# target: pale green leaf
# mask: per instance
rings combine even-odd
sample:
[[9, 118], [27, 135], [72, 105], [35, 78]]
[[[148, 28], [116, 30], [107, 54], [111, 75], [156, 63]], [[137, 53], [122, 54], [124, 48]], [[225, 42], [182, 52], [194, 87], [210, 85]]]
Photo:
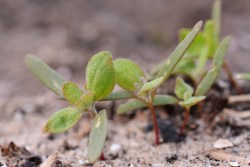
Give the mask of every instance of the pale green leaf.
[[140, 89], [143, 85], [143, 79], [146, 80], [145, 77], [145, 75], [141, 68], [140, 69], [139, 65], [128, 59], [121, 58], [114, 60], [114, 64], [116, 75], [116, 83], [122, 88], [129, 91], [139, 91]]
[[[147, 104], [138, 100], [132, 100], [130, 101], [120, 105], [117, 110], [118, 115], [119, 114], [123, 114], [127, 112], [131, 111], [145, 107], [147, 107]], [[173, 104], [177, 104], [178, 102], [178, 101], [175, 97], [167, 95], [156, 95], [153, 102], [154, 106], [168, 105]]]
[[182, 78], [177, 78], [176, 80], [175, 89], [175, 93], [179, 99], [183, 99], [184, 100], [189, 99], [192, 95], [194, 91], [192, 87], [186, 83], [185, 82]]
[[82, 116], [82, 112], [79, 111], [74, 108], [70, 107], [66, 108], [65, 108], [55, 113], [50, 117], [45, 126], [43, 130], [44, 132], [49, 133], [60, 133], [65, 131], [72, 127], [81, 117]]
[[84, 93], [84, 92], [78, 85], [73, 82], [67, 82], [63, 85], [62, 89], [63, 93], [63, 95], [66, 99], [71, 105], [75, 105], [76, 103]]
[[169, 57], [166, 62], [166, 63], [161, 69], [158, 74], [158, 77], [164, 77], [164, 82], [169, 77], [176, 66], [181, 59], [188, 48], [192, 42], [198, 34], [202, 26], [202, 21], [201, 21], [197, 23], [192, 30], [181, 43], [180, 43]]
[[86, 70], [86, 88], [89, 92], [93, 93], [94, 99], [93, 97], [93, 101], [97, 101], [102, 99], [109, 95], [112, 91], [114, 87], [115, 83], [115, 72], [113, 64], [112, 57], [111, 53], [107, 51], [103, 51], [93, 56], [88, 63]]
[[215, 0], [213, 5], [212, 12], [212, 20], [214, 21], [215, 25], [215, 32], [216, 34], [214, 35], [219, 37], [220, 35], [221, 19], [221, 0]]
[[92, 124], [92, 129], [90, 133], [88, 147], [88, 157], [89, 161], [93, 163], [94, 162], [99, 159], [100, 156], [103, 150], [105, 142], [107, 135], [108, 126], [107, 123], [107, 117], [106, 110], [101, 110], [95, 117]]
[[32, 55], [27, 55], [25, 58], [25, 63], [26, 65], [35, 76], [44, 84], [50, 89], [58, 95], [63, 96], [62, 93], [62, 87], [65, 82], [64, 78], [58, 73], [52, 69], [44, 62], [40, 59]]
[[194, 96], [196, 97], [191, 97], [188, 99], [184, 101], [180, 101], [179, 104], [180, 105], [184, 107], [188, 108], [198, 103], [206, 98], [205, 96]]
[[138, 94], [142, 94], [141, 93], [150, 91], [154, 90], [159, 87], [162, 83], [163, 81], [163, 77], [161, 77], [156, 79], [155, 79], [143, 85], [143, 86]]
[[91, 93], [85, 93], [85, 95], [84, 93], [76, 103], [76, 107], [77, 109], [86, 111], [88, 108], [92, 106], [93, 102], [93, 94]]
[[237, 73], [239, 74], [235, 74], [237, 75], [235, 76], [237, 79], [250, 80], [250, 73]]
[[213, 61], [213, 68], [208, 71], [203, 78], [197, 87], [196, 91], [195, 92], [195, 96], [200, 96], [205, 95], [210, 88], [211, 88], [217, 77], [219, 73], [223, 63], [225, 54], [227, 50], [229, 43], [229, 38], [227, 37], [223, 39], [218, 48], [216, 51]]

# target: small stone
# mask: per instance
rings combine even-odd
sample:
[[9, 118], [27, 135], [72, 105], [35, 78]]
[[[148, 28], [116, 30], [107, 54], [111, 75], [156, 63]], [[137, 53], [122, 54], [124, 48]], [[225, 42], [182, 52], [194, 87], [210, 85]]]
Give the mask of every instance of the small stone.
[[236, 161], [232, 161], [232, 160], [228, 162], [232, 167], [237, 167], [241, 165]]
[[156, 163], [151, 165], [153, 166], [151, 167], [164, 167], [164, 165], [163, 164]]
[[119, 152], [122, 148], [123, 147], [119, 144], [112, 144], [110, 147], [110, 152], [113, 154], [115, 154]]
[[132, 164], [130, 164], [129, 167], [134, 167], [134, 165]]
[[218, 149], [230, 147], [233, 147], [233, 145], [229, 140], [225, 139], [218, 139], [213, 145], [214, 148], [218, 148]]

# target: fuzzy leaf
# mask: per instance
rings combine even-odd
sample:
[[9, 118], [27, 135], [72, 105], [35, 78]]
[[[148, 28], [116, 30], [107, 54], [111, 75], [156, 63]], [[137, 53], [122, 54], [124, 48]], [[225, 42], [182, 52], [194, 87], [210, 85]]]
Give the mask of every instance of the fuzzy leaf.
[[76, 103], [76, 108], [80, 110], [84, 110], [84, 111], [90, 107], [91, 107], [91, 106], [93, 103], [93, 94], [91, 93], [85, 93], [85, 95], [84, 93]]
[[185, 38], [176, 48], [173, 52], [169, 57], [166, 62], [166, 63], [161, 69], [158, 74], [158, 77], [164, 77], [164, 82], [169, 77], [176, 66], [181, 59], [188, 48], [192, 42], [196, 37], [198, 34], [200, 30], [202, 25], [202, 21], [200, 21], [194, 26], [192, 30]]
[[134, 97], [133, 94], [127, 91], [116, 91], [118, 92], [113, 92], [104, 99], [103, 100], [103, 101], [114, 100], [129, 99]]
[[106, 110], [101, 110], [95, 117], [93, 121], [92, 128], [91, 132], [90, 132], [88, 148], [88, 157], [89, 161], [93, 163], [94, 162], [99, 159], [100, 156], [103, 150], [105, 142], [107, 135], [107, 131], [108, 127], [107, 122], [107, 117]]
[[144, 92], [152, 91], [153, 90], [157, 88], [161, 85], [163, 81], [163, 77], [161, 77], [156, 79], [155, 79], [145, 84], [144, 84], [139, 93], [140, 94]]
[[229, 43], [229, 38], [227, 37], [223, 39], [218, 48], [215, 54], [213, 61], [213, 68], [208, 71], [205, 75], [200, 83], [197, 87], [195, 94], [195, 96], [201, 96], [206, 94], [207, 92], [211, 87], [215, 81], [219, 73], [223, 63], [225, 54], [227, 50]]
[[212, 12], [212, 20], [214, 21], [215, 25], [215, 32], [216, 34], [214, 35], [219, 37], [220, 35], [221, 19], [221, 0], [215, 0], [213, 5]]
[[62, 89], [63, 93], [63, 95], [66, 99], [71, 105], [75, 105], [76, 103], [84, 93], [84, 92], [81, 88], [80, 89], [78, 85], [73, 82], [68, 82], [64, 84]]
[[[130, 101], [120, 105], [117, 110], [118, 115], [119, 114], [123, 114], [130, 111], [138, 109], [145, 107], [147, 107], [147, 104], [142, 102], [138, 100], [134, 100]], [[167, 105], [173, 104], [177, 104], [178, 102], [178, 101], [175, 97], [167, 95], [156, 95], [153, 102], [154, 106]]]
[[208, 20], [207, 22], [206, 20], [205, 27], [205, 31], [204, 29], [205, 33], [206, 39], [207, 55], [211, 58], [213, 57], [219, 44], [219, 37], [214, 35], [217, 33], [215, 33], [216, 29], [215, 31], [215, 25], [213, 21], [212, 20]]
[[102, 99], [109, 95], [112, 91], [114, 87], [115, 83], [115, 72], [112, 60], [112, 56], [110, 52], [106, 51], [103, 51], [93, 56], [88, 63], [86, 70], [86, 88], [89, 92], [93, 93], [93, 101], [97, 101]]
[[182, 78], [177, 78], [176, 80], [175, 89], [175, 93], [179, 99], [183, 99], [184, 100], [189, 99], [192, 95], [194, 91], [192, 87], [186, 83], [185, 82]]
[[32, 55], [27, 55], [25, 58], [25, 63], [26, 65], [35, 76], [44, 84], [50, 89], [58, 95], [63, 96], [62, 91], [62, 87], [65, 82], [64, 78], [58, 73], [51, 68], [44, 62], [40, 59]]
[[179, 104], [180, 105], [184, 107], [190, 107], [198, 103], [206, 98], [205, 96], [194, 96], [196, 97], [192, 97], [184, 101], [180, 101]]
[[145, 79], [145, 75], [141, 68], [140, 69], [139, 65], [128, 59], [121, 58], [114, 60], [114, 64], [116, 75], [116, 83], [122, 88], [129, 91], [139, 91], [142, 86], [143, 86], [143, 82], [142, 79]]
[[70, 107], [66, 108], [65, 108], [55, 113], [50, 117], [43, 130], [44, 132], [51, 133], [60, 133], [65, 131], [72, 127], [81, 117], [82, 116], [82, 112], [79, 111], [74, 108]]

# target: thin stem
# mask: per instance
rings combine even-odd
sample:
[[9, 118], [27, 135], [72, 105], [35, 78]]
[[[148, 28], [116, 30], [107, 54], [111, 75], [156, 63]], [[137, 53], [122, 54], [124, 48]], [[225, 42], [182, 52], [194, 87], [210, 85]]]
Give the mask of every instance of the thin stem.
[[190, 112], [190, 107], [186, 107], [188, 108], [185, 108], [185, 116], [180, 129], [180, 134], [181, 134], [185, 133], [185, 129], [187, 124], [189, 120]]
[[102, 153], [100, 156], [100, 160], [104, 160], [102, 161], [106, 160], [103, 152]]
[[223, 67], [227, 74], [229, 81], [234, 87], [239, 95], [240, 94], [242, 93], [242, 90], [233, 76], [233, 74], [231, 70], [226, 62], [224, 62], [223, 65]]
[[159, 135], [159, 131], [158, 124], [155, 111], [153, 105], [151, 101], [150, 103], [149, 101], [148, 106], [150, 110], [153, 122], [154, 129], [155, 133], [155, 144], [158, 145], [160, 144]]

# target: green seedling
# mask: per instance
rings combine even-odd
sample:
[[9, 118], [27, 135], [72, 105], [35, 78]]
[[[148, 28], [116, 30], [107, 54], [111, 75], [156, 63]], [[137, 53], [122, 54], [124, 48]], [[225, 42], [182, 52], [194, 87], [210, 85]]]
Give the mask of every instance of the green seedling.
[[26, 56], [25, 61], [26, 64], [33, 74], [43, 83], [58, 95], [68, 101], [70, 105], [70, 107], [65, 108], [55, 113], [50, 117], [48, 121], [44, 127], [43, 131], [47, 133], [61, 133], [67, 130], [72, 127], [80, 120], [84, 113], [89, 113], [93, 119], [92, 128], [89, 138], [88, 151], [88, 158], [91, 162], [95, 162], [101, 156], [107, 134], [107, 117], [106, 110], [102, 110], [98, 113], [95, 108], [95, 103], [103, 99], [111, 93], [114, 87], [115, 83], [115, 71], [112, 59], [112, 56], [110, 52], [105, 51], [97, 54], [92, 57], [88, 63], [86, 70], [86, 84], [84, 88], [81, 88], [76, 84], [72, 82], [66, 82], [61, 75], [60, 75], [48, 66], [41, 60], [31, 55]]

